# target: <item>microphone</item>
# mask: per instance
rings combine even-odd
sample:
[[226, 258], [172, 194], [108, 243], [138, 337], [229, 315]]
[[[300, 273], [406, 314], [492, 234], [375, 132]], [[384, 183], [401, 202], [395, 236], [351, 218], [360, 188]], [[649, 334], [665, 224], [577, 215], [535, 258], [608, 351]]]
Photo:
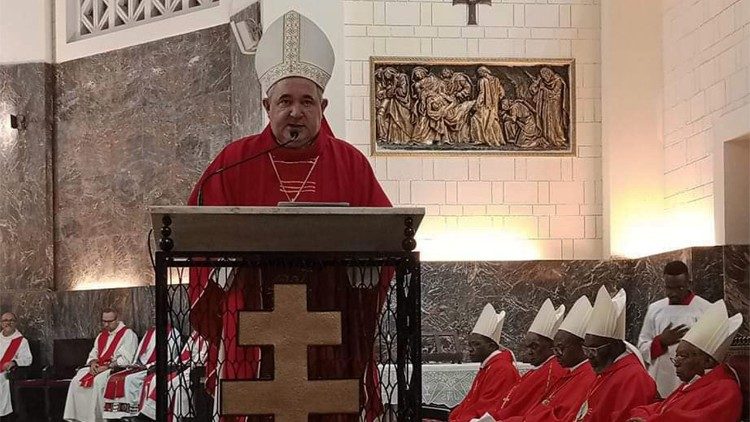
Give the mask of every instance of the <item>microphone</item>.
[[213, 177], [231, 168], [235, 167], [278, 149], [296, 141], [299, 135], [299, 130], [294, 129], [290, 131], [290, 138], [287, 142], [280, 143], [259, 153], [250, 156], [220, 168], [209, 174], [204, 178], [199, 187], [197, 198], [197, 206], [203, 206], [203, 189], [207, 181]]

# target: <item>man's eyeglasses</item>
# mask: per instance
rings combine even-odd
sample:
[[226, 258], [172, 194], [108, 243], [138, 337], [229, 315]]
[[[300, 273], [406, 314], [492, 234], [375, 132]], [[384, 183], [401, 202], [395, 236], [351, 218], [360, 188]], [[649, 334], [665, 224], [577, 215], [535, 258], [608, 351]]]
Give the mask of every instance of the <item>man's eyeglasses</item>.
[[670, 357], [670, 361], [674, 364], [676, 364], [679, 360], [679, 362], [698, 356], [697, 354], [691, 354], [689, 355], [677, 355], [674, 357]]
[[604, 345], [596, 347], [594, 347], [582, 346], [582, 350], [584, 354], [588, 357], [592, 356], [596, 356], [600, 351], [601, 350], [610, 346], [610, 344], [604, 344]]
[[17, 322], [13, 319], [3, 319], [1, 320], [0, 321], [0, 322], [5, 323], [13, 323]]
[[112, 323], [116, 321], [116, 319], [110, 320], [106, 320], [102, 319], [101, 322], [105, 324]]

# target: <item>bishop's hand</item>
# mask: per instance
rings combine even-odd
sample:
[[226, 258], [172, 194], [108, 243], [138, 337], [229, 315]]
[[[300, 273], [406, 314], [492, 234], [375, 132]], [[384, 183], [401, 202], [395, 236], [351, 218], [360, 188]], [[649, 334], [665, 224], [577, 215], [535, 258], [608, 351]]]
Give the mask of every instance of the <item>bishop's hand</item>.
[[659, 340], [664, 347], [668, 347], [678, 343], [687, 332], [689, 329], [686, 325], [682, 324], [673, 327], [673, 323], [669, 323], [669, 324], [663, 331], [659, 336]]

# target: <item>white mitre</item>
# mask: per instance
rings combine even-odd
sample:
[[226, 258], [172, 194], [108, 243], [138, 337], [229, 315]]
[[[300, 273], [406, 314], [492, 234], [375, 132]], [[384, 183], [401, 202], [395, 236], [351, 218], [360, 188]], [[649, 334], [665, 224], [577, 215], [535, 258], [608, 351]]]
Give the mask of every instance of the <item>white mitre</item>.
[[290, 77], [301, 77], [312, 81], [324, 90], [333, 70], [335, 59], [334, 51], [325, 33], [314, 23], [309, 19], [295, 11], [289, 11], [270, 25], [260, 39], [255, 56], [255, 67], [263, 92], [267, 93], [269, 88], [279, 80]]
[[585, 294], [576, 301], [559, 327], [559, 330], [565, 331], [582, 339], [584, 339], [591, 315], [592, 310], [592, 306]]
[[742, 323], [743, 319], [742, 315], [738, 313], [729, 318], [724, 300], [719, 300], [709, 306], [697, 321], [684, 336], [682, 340], [688, 342], [720, 362], [724, 359], [729, 348], [734, 338]]
[[603, 285], [599, 290], [592, 311], [586, 333], [602, 337], [623, 340], [625, 339], [626, 295], [625, 291], [620, 289], [614, 297], [610, 297], [609, 291]]
[[498, 314], [492, 305], [488, 303], [483, 309], [472, 331], [474, 333], [482, 335], [491, 339], [499, 345], [504, 321], [506, 313], [502, 311]]
[[559, 327], [562, 322], [565, 311], [565, 306], [561, 305], [556, 309], [549, 298], [544, 301], [530, 327], [528, 331], [553, 340], [556, 333]]

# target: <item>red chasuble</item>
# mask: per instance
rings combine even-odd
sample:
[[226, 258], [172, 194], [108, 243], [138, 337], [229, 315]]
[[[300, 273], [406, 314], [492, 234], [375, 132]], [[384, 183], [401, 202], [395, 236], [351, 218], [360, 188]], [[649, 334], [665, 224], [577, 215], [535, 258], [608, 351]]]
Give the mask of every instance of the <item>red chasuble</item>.
[[[376, 416], [382, 410], [373, 351], [373, 343], [378, 317], [392, 273], [384, 270], [378, 286], [371, 288], [351, 287], [344, 268], [325, 267], [318, 271], [291, 274], [287, 271], [241, 269], [235, 273], [231, 288], [226, 292], [209, 280], [208, 270], [191, 269], [190, 292], [192, 307], [190, 317], [193, 328], [211, 343], [207, 365], [209, 380], [207, 387], [212, 394], [217, 378], [216, 369], [218, 360], [225, 362], [220, 379], [255, 379], [265, 370], [260, 367], [260, 349], [256, 347], [238, 347], [237, 342], [237, 312], [244, 310], [271, 310], [273, 286], [276, 282], [306, 282], [311, 288], [308, 303], [310, 311], [342, 311], [343, 346], [310, 346], [309, 361], [309, 379], [365, 379], [366, 386], [360, 393], [362, 403], [367, 403], [368, 418]], [[275, 206], [280, 202], [346, 202], [353, 207], [391, 207], [390, 202], [377, 181], [366, 157], [350, 144], [335, 138], [325, 119], [316, 140], [311, 146], [298, 149], [280, 148], [206, 179], [208, 174], [276, 146], [270, 125], [260, 134], [241, 139], [228, 145], [209, 166], [195, 187], [189, 200], [189, 205], [196, 205], [199, 188], [203, 183], [203, 205], [218, 206]], [[220, 360], [219, 343], [223, 331], [224, 355]], [[338, 420], [357, 420], [352, 416]]]
[[657, 398], [656, 386], [654, 381], [633, 353], [629, 354], [613, 363], [598, 376], [587, 393], [576, 417], [576, 421], [593, 422], [623, 422], [627, 420], [628, 412], [635, 407], [653, 403]]
[[521, 378], [514, 364], [512, 355], [508, 350], [504, 350], [494, 356], [478, 371], [471, 388], [464, 399], [450, 414], [449, 422], [467, 422], [474, 418], [479, 418], [492, 409], [505, 397], [512, 387]]
[[592, 384], [596, 378], [596, 374], [588, 361], [586, 361], [572, 371], [566, 370], [566, 374], [560, 377], [545, 396], [528, 410], [524, 416], [518, 416], [507, 418], [501, 421], [506, 422], [566, 422], [573, 421]]
[[640, 418], [648, 422], [736, 422], [740, 420], [742, 408], [742, 395], [736, 379], [731, 369], [724, 364], [720, 364], [705, 375], [697, 380], [692, 384], [683, 384], [664, 401], [645, 406], [641, 406], [631, 410], [629, 418]]
[[498, 404], [489, 413], [497, 420], [504, 420], [512, 416], [519, 416], [523, 415], [533, 406], [539, 402], [546, 396], [557, 380], [568, 372], [561, 366], [556, 358], [552, 356], [543, 364], [538, 369], [527, 371]]

